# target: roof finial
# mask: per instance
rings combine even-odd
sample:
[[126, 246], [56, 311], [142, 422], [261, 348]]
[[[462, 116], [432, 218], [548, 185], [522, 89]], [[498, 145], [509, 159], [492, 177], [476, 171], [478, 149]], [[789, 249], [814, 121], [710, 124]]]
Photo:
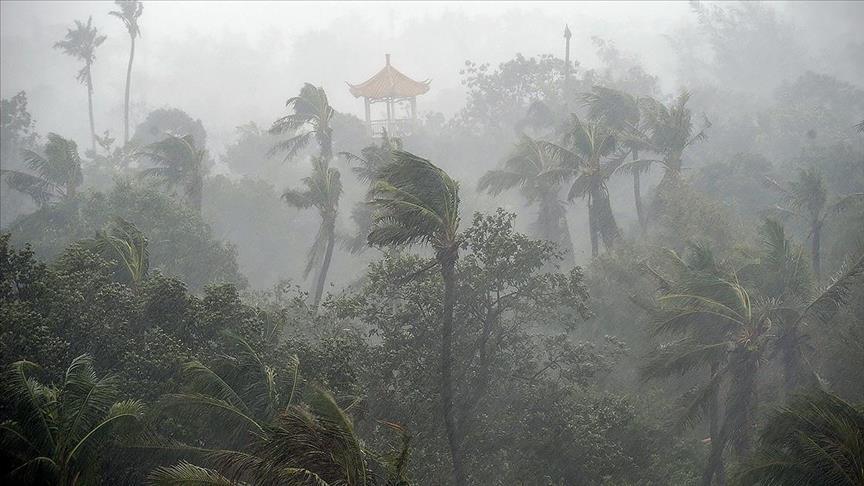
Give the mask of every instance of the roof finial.
[[386, 54], [385, 55], [386, 65], [389, 66], [390, 66], [390, 54], [388, 53]]

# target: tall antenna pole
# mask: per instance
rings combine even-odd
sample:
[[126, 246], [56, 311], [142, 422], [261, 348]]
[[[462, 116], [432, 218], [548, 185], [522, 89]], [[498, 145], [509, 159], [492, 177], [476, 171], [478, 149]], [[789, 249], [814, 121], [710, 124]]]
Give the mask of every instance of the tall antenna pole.
[[564, 36], [565, 40], [565, 82], [569, 81], [570, 73], [570, 44], [571, 32], [568, 25], [565, 24]]

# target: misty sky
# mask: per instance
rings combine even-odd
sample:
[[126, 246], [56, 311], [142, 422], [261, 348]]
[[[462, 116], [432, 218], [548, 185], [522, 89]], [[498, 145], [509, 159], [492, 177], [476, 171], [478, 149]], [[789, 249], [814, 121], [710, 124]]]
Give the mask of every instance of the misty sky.
[[[660, 75], [663, 90], [678, 90], [674, 57], [667, 37], [696, 22], [687, 2], [535, 3], [389, 3], [191, 2], [145, 2], [133, 75], [132, 122], [140, 121], [151, 109], [169, 106], [180, 108], [203, 121], [209, 134], [211, 150], [219, 151], [233, 137], [234, 127], [252, 120], [266, 126], [282, 112], [285, 100], [296, 93], [305, 80], [325, 87], [336, 110], [362, 115], [362, 102], [349, 95], [345, 82], [361, 82], [382, 67], [386, 51], [392, 54], [393, 64], [415, 79], [432, 78], [432, 90], [418, 101], [420, 111], [436, 110], [450, 115], [465, 102], [458, 71], [466, 59], [496, 63], [512, 58], [518, 52], [530, 56], [548, 52], [563, 57], [562, 27], [568, 22], [573, 32], [572, 57], [589, 69], [597, 63], [592, 36], [613, 40], [623, 52], [637, 56], [648, 71]], [[94, 71], [96, 120], [99, 133], [108, 127], [115, 135], [122, 136], [122, 101], [129, 41], [121, 21], [106, 14], [115, 7], [112, 2], [1, 2], [2, 31], [0, 93], [4, 99], [26, 89], [39, 132], [55, 131], [83, 142], [87, 136], [86, 91], [74, 78], [79, 63], [51, 47], [74, 21], [92, 15], [96, 26], [109, 38], [98, 51]], [[851, 3], [837, 3], [817, 9], [811, 4], [793, 3], [780, 8], [790, 19], [808, 22], [800, 34], [827, 44], [842, 37], [845, 43], [861, 43], [862, 8]]]

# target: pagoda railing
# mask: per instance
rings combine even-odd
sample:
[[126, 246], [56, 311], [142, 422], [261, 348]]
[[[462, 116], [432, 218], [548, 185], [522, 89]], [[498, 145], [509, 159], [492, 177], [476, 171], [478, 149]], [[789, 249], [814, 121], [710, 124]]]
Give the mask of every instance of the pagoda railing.
[[383, 119], [379, 120], [370, 120], [369, 125], [373, 137], [382, 138], [385, 130], [389, 136], [398, 137], [404, 137], [412, 134], [415, 127], [415, 120], [411, 119]]

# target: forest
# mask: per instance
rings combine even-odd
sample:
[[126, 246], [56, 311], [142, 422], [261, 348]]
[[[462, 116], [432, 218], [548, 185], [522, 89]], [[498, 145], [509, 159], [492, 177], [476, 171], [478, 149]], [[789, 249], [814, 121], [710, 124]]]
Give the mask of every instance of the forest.
[[[685, 486], [864, 485], [864, 35], [864, 4], [726, 2], [505, 4], [311, 3], [117, 2], [3, 2], [0, 206], [0, 482], [10, 485], [368, 485]], [[262, 52], [246, 51], [258, 21], [270, 16], [297, 32], [295, 50], [261, 26]], [[171, 20], [197, 10], [201, 17], [182, 19], [226, 40], [215, 46]], [[234, 22], [251, 37], [231, 35], [216, 22]]]

